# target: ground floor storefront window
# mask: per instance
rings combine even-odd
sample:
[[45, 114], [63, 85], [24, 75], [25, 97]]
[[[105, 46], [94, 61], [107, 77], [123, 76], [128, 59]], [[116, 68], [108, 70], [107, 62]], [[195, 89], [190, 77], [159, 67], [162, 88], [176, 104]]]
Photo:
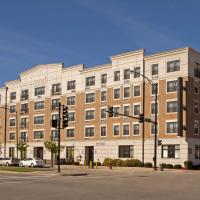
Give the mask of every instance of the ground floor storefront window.
[[195, 159], [200, 159], [200, 145], [195, 145]]
[[67, 146], [66, 149], [66, 159], [68, 164], [73, 163], [74, 163], [74, 146]]
[[162, 158], [179, 158], [180, 156], [180, 145], [163, 145], [162, 148]]
[[133, 158], [133, 148], [134, 150], [133, 145], [120, 145], [119, 148], [119, 158]]

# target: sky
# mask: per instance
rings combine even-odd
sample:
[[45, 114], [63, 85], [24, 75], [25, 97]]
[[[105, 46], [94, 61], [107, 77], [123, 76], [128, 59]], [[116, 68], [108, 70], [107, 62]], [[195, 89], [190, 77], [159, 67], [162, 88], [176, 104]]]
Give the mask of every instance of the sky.
[[56, 63], [64, 63], [65, 67], [83, 63], [87, 67], [96, 66], [110, 62], [109, 57], [119, 53], [136, 50], [141, 48], [146, 50], [146, 54], [152, 54], [159, 51], [163, 51], [183, 47], [190, 46], [200, 51], [200, 27], [199, 23], [200, 15], [199, 9], [200, 5], [200, 0], [16, 0], [0, 0], [0, 86], [3, 86], [6, 81], [18, 79], [20, 73], [39, 64]]

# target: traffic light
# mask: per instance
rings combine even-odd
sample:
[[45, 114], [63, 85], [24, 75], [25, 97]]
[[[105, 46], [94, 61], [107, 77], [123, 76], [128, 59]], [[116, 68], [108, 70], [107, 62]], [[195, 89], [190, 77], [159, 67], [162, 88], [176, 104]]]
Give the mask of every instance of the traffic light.
[[69, 127], [68, 126], [68, 107], [67, 106], [63, 106], [62, 115], [62, 122], [63, 128]]
[[162, 144], [162, 140], [158, 140], [158, 146], [161, 146]]
[[108, 115], [109, 117], [113, 117], [113, 108], [114, 107], [110, 106], [108, 108]]
[[140, 123], [144, 122], [144, 114], [139, 114], [139, 123]]
[[53, 128], [57, 128], [58, 124], [58, 123], [57, 119], [52, 119], [51, 122], [51, 124]]

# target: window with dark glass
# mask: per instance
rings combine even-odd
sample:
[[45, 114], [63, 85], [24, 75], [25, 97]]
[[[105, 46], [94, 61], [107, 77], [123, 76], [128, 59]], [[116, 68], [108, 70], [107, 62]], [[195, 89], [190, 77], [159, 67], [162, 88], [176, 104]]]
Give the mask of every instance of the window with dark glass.
[[25, 131], [23, 132], [21, 132], [20, 140], [25, 142], [26, 140], [27, 142], [28, 136], [26, 131]]
[[197, 94], [199, 93], [199, 85], [197, 81], [194, 81], [194, 93]]
[[120, 134], [120, 125], [113, 125], [113, 135], [115, 136], [119, 136]]
[[107, 82], [107, 74], [101, 74], [101, 84], [106, 84]]
[[73, 164], [74, 162], [74, 146], [67, 146], [66, 149], [66, 160], [68, 164]]
[[177, 80], [172, 80], [174, 81], [167, 81], [167, 92], [176, 92], [178, 88], [178, 84]]
[[70, 128], [66, 130], [66, 136], [67, 138], [71, 138], [75, 137], [75, 129], [74, 128]]
[[124, 69], [124, 80], [130, 79], [130, 69]]
[[75, 105], [75, 96], [70, 96], [68, 97], [67, 98], [67, 105]]
[[178, 127], [177, 122], [167, 122], [167, 133], [177, 133], [178, 129]]
[[61, 93], [61, 84], [59, 83], [55, 84], [53, 84], [52, 87], [52, 95], [60, 95]]
[[198, 101], [195, 101], [194, 104], [194, 111], [197, 115], [199, 111], [199, 105]]
[[68, 112], [68, 121], [70, 122], [74, 122], [75, 120], [75, 112]]
[[[151, 114], [159, 113], [158, 112], [158, 106], [155, 106], [159, 104], [151, 103]], [[157, 112], [156, 113], [156, 111], [157, 111]]]
[[90, 93], [86, 94], [86, 103], [90, 103], [95, 102], [95, 93]]
[[123, 107], [124, 109], [124, 115], [127, 116], [130, 114], [130, 107], [131, 106], [127, 105]]
[[[151, 134], [155, 134], [156, 130], [156, 128], [155, 123], [151, 123]], [[157, 134], [158, 132], [158, 123], [157, 125]]]
[[167, 103], [167, 113], [176, 112], [178, 111], [178, 108], [177, 101], [170, 101], [168, 102]]
[[140, 124], [133, 124], [133, 135], [139, 135], [140, 133]]
[[125, 136], [129, 135], [129, 124], [124, 124], [123, 127], [123, 135]]
[[37, 101], [39, 102], [35, 102], [34, 105], [34, 109], [37, 110], [44, 109], [44, 101]]
[[16, 120], [14, 119], [10, 119], [10, 121], [9, 125], [11, 126], [15, 126], [16, 124]]
[[85, 130], [85, 137], [93, 137], [94, 135], [94, 127], [86, 127]]
[[167, 62], [167, 72], [171, 72], [180, 71], [180, 60], [173, 60], [175, 61], [171, 61]]
[[34, 124], [44, 124], [44, 116], [37, 116], [35, 117], [34, 118]]
[[9, 108], [10, 113], [15, 113], [16, 111], [16, 105], [14, 105], [10, 106], [10, 110]]
[[101, 119], [105, 119], [107, 116], [107, 112], [106, 111], [107, 109], [106, 108], [102, 108], [101, 111]]
[[9, 135], [9, 140], [15, 140], [15, 132], [11, 132]]
[[9, 147], [9, 156], [10, 158], [14, 158], [15, 156], [15, 147]]
[[130, 87], [124, 87], [124, 98], [129, 98], [130, 96]]
[[113, 110], [114, 112], [113, 117], [118, 117], [121, 116], [117, 113], [120, 113], [120, 107], [119, 106], [115, 106], [114, 108], [113, 106]]
[[76, 81], [74, 80], [70, 81], [68, 81], [67, 84], [67, 90], [72, 90], [76, 89]]
[[156, 90], [158, 95], [158, 89], [159, 91], [158, 84], [159, 83], [153, 83], [152, 88], [151, 86], [152, 90], [152, 94], [153, 96], [156, 92]]
[[95, 118], [95, 111], [93, 110], [86, 110], [85, 115], [85, 119], [87, 120], [91, 120]]
[[16, 92], [11, 92], [10, 95], [10, 100], [15, 100], [16, 98]]
[[101, 126], [100, 129], [100, 136], [102, 137], [106, 137], [106, 133], [107, 135], [106, 130], [106, 126]]
[[119, 148], [119, 158], [133, 158], [133, 155], [134, 151], [133, 153], [134, 147], [133, 145], [120, 145]]
[[120, 88], [116, 88], [118, 89], [114, 89], [114, 99], [119, 99], [120, 97]]
[[43, 139], [44, 137], [44, 131], [34, 131], [34, 139]]
[[21, 100], [28, 100], [29, 98], [29, 92], [27, 88], [26, 90], [22, 90], [21, 93]]
[[194, 134], [197, 135], [199, 134], [199, 123], [200, 122], [196, 121], [194, 123]]
[[140, 104], [136, 104], [135, 106], [134, 104], [134, 114], [135, 116], [140, 114]]
[[180, 156], [180, 145], [162, 145], [162, 158], [179, 158]]
[[52, 114], [52, 120], [54, 120], [58, 119], [59, 115], [57, 114]]
[[23, 117], [22, 119], [21, 117], [20, 126], [22, 128], [27, 128], [28, 126], [28, 118], [27, 117]]
[[24, 113], [28, 113], [29, 109], [28, 107], [28, 103], [24, 103], [26, 104], [21, 104], [21, 112]]
[[139, 78], [140, 76], [140, 67], [134, 67], [134, 73], [133, 71], [134, 77], [135, 78]]
[[195, 159], [200, 159], [200, 145], [195, 145]]
[[91, 86], [95, 85], [95, 76], [89, 76], [91, 77], [86, 77], [86, 86]]
[[135, 97], [140, 96], [140, 86], [138, 85], [139, 86], [134, 86], [134, 95]]
[[158, 64], [153, 64], [152, 67], [152, 75], [158, 75]]
[[35, 88], [35, 96], [38, 96], [46, 94], [45, 93], [45, 87], [43, 86], [41, 87], [39, 87]]
[[59, 107], [59, 105], [60, 99], [52, 99], [52, 110], [60, 108]]
[[101, 91], [101, 101], [106, 101], [107, 99], [107, 91]]
[[57, 141], [58, 139], [58, 130], [51, 130], [51, 140], [53, 141]]
[[118, 70], [119, 71], [115, 71], [114, 74], [114, 81], [120, 81], [120, 71]]

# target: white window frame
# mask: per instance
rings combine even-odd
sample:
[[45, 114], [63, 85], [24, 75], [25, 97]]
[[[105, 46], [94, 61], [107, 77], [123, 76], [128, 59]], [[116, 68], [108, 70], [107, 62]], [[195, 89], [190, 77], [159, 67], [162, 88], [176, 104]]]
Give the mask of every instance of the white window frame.
[[[40, 140], [44, 140], [45, 138], [45, 130], [43, 129], [34, 129], [32, 133], [33, 133], [33, 140], [35, 141]], [[34, 132], [36, 131], [43, 131], [43, 138], [37, 139], [34, 138]]]
[[[107, 100], [107, 90], [101, 90], [100, 93], [100, 102], [106, 102]], [[106, 92], [106, 100], [104, 101], [101, 100], [102, 94], [102, 92]]]
[[[95, 109], [96, 108], [89, 108], [85, 109], [85, 118], [84, 116], [85, 120], [86, 121], [90, 121], [95, 120], [95, 114], [96, 116]], [[86, 112], [89, 111], [94, 111], [94, 119], [86, 119]]]
[[[113, 108], [113, 112], [115, 107], [116, 109], [116, 107], [119, 108], [119, 113], [121, 113], [121, 105], [114, 105]], [[114, 119], [122, 117], [119, 115], [116, 117], [115, 117], [113, 113], [113, 117]]]
[[[117, 88], [113, 88], [113, 100], [120, 100], [121, 98], [121, 87], [115, 87]], [[120, 97], [116, 99], [115, 98], [115, 89], [119, 89], [120, 93]]]
[[[95, 136], [95, 125], [88, 125], [84, 127], [84, 138], [94, 138]], [[86, 134], [86, 128], [94, 128], [94, 136], [87, 137]]]
[[[75, 138], [76, 130], [75, 132], [75, 127], [73, 126], [72, 128], [71, 126], [66, 128], [65, 137], [66, 139], [70, 139]], [[67, 130], [70, 129], [74, 129], [74, 137], [67, 137]]]
[[[100, 127], [100, 137], [103, 138], [107, 137], [107, 125], [105, 124], [101, 124]], [[101, 133], [101, 127], [105, 127], [106, 129], [106, 136], [102, 136]]]
[[[38, 126], [45, 125], [45, 115], [43, 114], [36, 114], [38, 115], [33, 115], [33, 124], [34, 126]], [[43, 117], [44, 121], [44, 123], [42, 124], [36, 124], [34, 123], [35, 119], [34, 121], [35, 117]]]
[[[133, 97], [137, 98], [141, 97], [141, 93], [142, 93], [141, 89], [141, 84], [136, 84], [134, 85], [133, 86]], [[134, 92], [134, 88], [137, 86], [139, 86], [140, 88], [140, 95], [139, 96], [135, 96]]]
[[[122, 125], [122, 136], [126, 137], [130, 136], [130, 123], [128, 122], [124, 123]], [[128, 135], [124, 135], [124, 126], [127, 125], [129, 126], [129, 134]]]
[[[168, 122], [177, 122], [177, 126], [178, 126], [178, 120], [177, 119], [174, 119], [174, 120], [167, 120], [165, 121], [165, 133], [166, 133], [166, 135], [177, 135], [178, 134], [178, 130], [177, 131], [176, 133], [167, 133], [167, 124]], [[179, 129], [177, 128], [177, 129]]]
[[[176, 99], [167, 99], [166, 102], [165, 109], [165, 113], [168, 114], [175, 114], [179, 111], [175, 112], [167, 112], [167, 104], [168, 102], [177, 101], [177, 106], [178, 106], [178, 100]], [[177, 107], [177, 108], [178, 108], [178, 107]]]
[[[177, 93], [177, 91], [169, 92], [167, 92], [167, 83], [173, 81], [179, 81], [176, 79], [170, 79], [166, 80], [166, 85], [165, 90], [166, 94], [170, 94]], [[177, 85], [177, 87], [178, 87], [178, 86]]]
[[[113, 137], [120, 137], [121, 135], [121, 127], [120, 123], [113, 123], [112, 131]], [[114, 126], [119, 126], [119, 135], [114, 135]]]
[[[133, 122], [132, 127], [132, 136], [136, 137], [141, 135], [141, 124], [138, 122]], [[135, 124], [139, 124], [139, 134], [134, 134], [134, 126]]]
[[[152, 104], [155, 104], [155, 101], [151, 101], [150, 108], [150, 112], [151, 116], [156, 114], [152, 114], [151, 110], [152, 112]], [[159, 101], [157, 99], [157, 115], [159, 115]]]
[[134, 107], [138, 105], [140, 106], [140, 112], [138, 113], [141, 113], [141, 103], [133, 103], [133, 116], [138, 116], [134, 114]]

